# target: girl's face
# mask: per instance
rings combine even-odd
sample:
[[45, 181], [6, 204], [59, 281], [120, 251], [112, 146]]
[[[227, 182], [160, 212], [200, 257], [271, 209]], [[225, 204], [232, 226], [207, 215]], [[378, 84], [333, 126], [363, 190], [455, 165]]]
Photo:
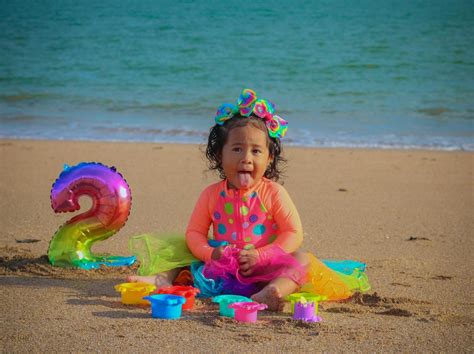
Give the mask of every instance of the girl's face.
[[222, 167], [229, 184], [229, 188], [240, 189], [248, 189], [256, 185], [264, 175], [266, 170], [272, 159], [269, 152], [267, 133], [249, 124], [245, 126], [232, 129], [229, 133], [227, 141], [223, 147], [222, 152]]

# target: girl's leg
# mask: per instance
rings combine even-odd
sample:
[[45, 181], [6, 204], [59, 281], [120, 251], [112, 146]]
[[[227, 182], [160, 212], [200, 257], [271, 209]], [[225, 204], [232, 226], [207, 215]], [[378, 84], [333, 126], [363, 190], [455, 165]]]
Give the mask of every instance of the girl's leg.
[[283, 302], [284, 297], [294, 292], [298, 289], [299, 285], [290, 279], [281, 277], [283, 278], [277, 278], [273, 280], [260, 291], [250, 297], [257, 302], [266, 304], [269, 310], [274, 311], [278, 311], [282, 309], [284, 303]]
[[[276, 311], [281, 310], [284, 304], [283, 301], [284, 297], [293, 293], [299, 288], [298, 284], [289, 278], [285, 277], [281, 277], [273, 280], [268, 284], [259, 292], [255, 294], [251, 297], [254, 301], [267, 304], [269, 310]], [[305, 253], [300, 252], [296, 252], [292, 255], [307, 269], [309, 265], [309, 256]]]
[[151, 284], [156, 285], [157, 289], [168, 286], [171, 286], [173, 282], [179, 273], [183, 268], [176, 268], [171, 270], [154, 275], [148, 276], [131, 276], [127, 277], [127, 282], [142, 282]]

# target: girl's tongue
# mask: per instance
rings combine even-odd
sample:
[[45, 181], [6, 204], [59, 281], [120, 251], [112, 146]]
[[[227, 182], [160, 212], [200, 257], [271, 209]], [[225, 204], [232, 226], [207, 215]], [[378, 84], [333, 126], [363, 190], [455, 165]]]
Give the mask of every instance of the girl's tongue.
[[238, 177], [240, 184], [241, 188], [245, 188], [249, 187], [252, 179], [251, 174], [247, 172], [240, 172], [238, 173]]

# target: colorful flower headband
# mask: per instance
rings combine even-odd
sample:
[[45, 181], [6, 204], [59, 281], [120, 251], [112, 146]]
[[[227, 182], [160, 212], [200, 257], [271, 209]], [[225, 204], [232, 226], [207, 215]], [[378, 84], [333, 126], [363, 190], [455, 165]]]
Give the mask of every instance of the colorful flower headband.
[[272, 103], [264, 99], [258, 99], [256, 93], [250, 89], [244, 89], [241, 94], [237, 102], [237, 105], [229, 104], [224, 104], [219, 107], [216, 113], [215, 120], [216, 124], [221, 125], [226, 121], [232, 118], [235, 114], [240, 113], [241, 116], [246, 117], [250, 116], [252, 113], [258, 117], [264, 119], [266, 125], [269, 133], [269, 136], [275, 138], [281, 138], [285, 136], [288, 128], [288, 122], [274, 113], [275, 107]]

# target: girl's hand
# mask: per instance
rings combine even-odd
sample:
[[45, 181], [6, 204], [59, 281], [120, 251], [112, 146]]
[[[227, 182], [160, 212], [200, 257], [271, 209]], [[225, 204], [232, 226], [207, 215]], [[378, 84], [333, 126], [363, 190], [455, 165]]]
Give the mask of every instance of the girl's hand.
[[215, 248], [214, 249], [212, 253], [211, 258], [213, 260], [219, 260], [222, 256], [224, 252], [224, 248], [227, 246], [220, 246]]
[[239, 259], [239, 264], [240, 272], [243, 276], [247, 276], [251, 274], [252, 274], [254, 266], [258, 263], [259, 255], [258, 251], [255, 249], [251, 249], [249, 250], [243, 250], [240, 252]]

